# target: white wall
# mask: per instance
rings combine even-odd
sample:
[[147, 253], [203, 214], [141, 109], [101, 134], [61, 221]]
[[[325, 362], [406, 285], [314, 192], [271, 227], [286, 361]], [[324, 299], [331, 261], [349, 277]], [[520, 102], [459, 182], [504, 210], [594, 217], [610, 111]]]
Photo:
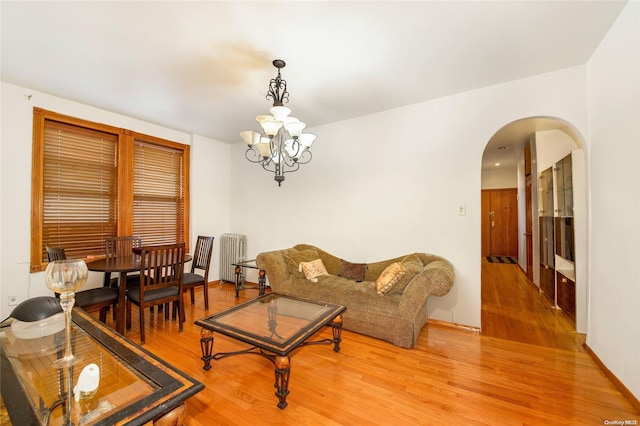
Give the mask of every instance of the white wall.
[[214, 245], [209, 276], [209, 281], [218, 280], [220, 275], [220, 257], [219, 253], [220, 235], [226, 232], [230, 225], [230, 210], [231, 178], [229, 158], [231, 146], [197, 135], [192, 135], [191, 150], [190, 212], [191, 224], [191, 232], [190, 239], [193, 252], [198, 235], [209, 236], [214, 236]]
[[[19, 302], [30, 297], [53, 294], [44, 285], [44, 273], [29, 273], [31, 197], [32, 129], [34, 106], [79, 118], [125, 128], [182, 143], [193, 144], [191, 186], [192, 209], [191, 226], [192, 234], [215, 232], [216, 236], [229, 226], [229, 145], [160, 126], [6, 83], [1, 83], [0, 105], [2, 114], [0, 136], [1, 163], [0, 178], [0, 319], [4, 319], [13, 310], [8, 304], [8, 295], [17, 296]], [[86, 287], [101, 285], [102, 274], [90, 273], [90, 279]], [[217, 270], [212, 270], [212, 279], [217, 279]]]
[[[514, 120], [535, 116], [559, 117], [582, 130], [586, 129], [585, 67], [576, 67], [349, 120], [309, 129], [319, 137], [313, 147], [313, 161], [288, 177], [279, 189], [272, 175], [244, 159], [245, 145], [234, 145], [232, 151], [232, 229], [248, 235], [248, 255], [253, 256], [263, 251], [285, 248], [301, 242], [311, 243], [350, 261], [376, 261], [412, 252], [428, 252], [444, 256], [452, 262], [456, 271], [456, 281], [449, 295], [429, 299], [431, 317], [479, 327], [481, 302], [480, 293], [480, 214], [481, 160], [486, 144], [496, 131]], [[457, 204], [466, 204], [466, 216], [457, 215]]]
[[640, 315], [640, 252], [639, 248], [640, 234], [640, 3], [633, 1], [627, 4], [587, 65], [590, 156], [590, 215], [591, 221], [590, 246], [590, 301], [588, 345], [614, 374], [619, 378], [636, 397], [640, 398]]
[[536, 132], [535, 139], [536, 149], [537, 153], [538, 175], [545, 170], [566, 156], [570, 154], [572, 150], [578, 147], [572, 138], [566, 133], [561, 130], [550, 130], [544, 131]]
[[492, 168], [487, 168], [482, 170], [481, 185], [481, 189], [491, 189], [514, 188], [518, 187], [518, 172], [517, 167], [496, 167]]

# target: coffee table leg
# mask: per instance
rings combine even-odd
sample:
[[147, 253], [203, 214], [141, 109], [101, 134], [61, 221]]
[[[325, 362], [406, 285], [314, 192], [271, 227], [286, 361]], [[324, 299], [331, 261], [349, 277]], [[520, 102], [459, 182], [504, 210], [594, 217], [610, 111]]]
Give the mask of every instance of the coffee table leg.
[[333, 340], [334, 346], [333, 350], [336, 352], [340, 351], [341, 334], [342, 328], [342, 315], [338, 315], [337, 317], [333, 319], [332, 324]]
[[275, 367], [275, 382], [274, 386], [277, 390], [275, 394], [279, 399], [278, 406], [280, 409], [284, 409], [287, 405], [286, 398], [289, 392], [288, 387], [290, 372], [290, 358], [287, 356], [276, 356], [274, 361]]
[[238, 266], [236, 266], [235, 269], [235, 274], [236, 278], [235, 285], [235, 298], [239, 298], [240, 284], [240, 280], [241, 268]]
[[265, 271], [261, 269], [260, 268], [258, 276], [259, 275], [258, 281], [259, 285], [259, 294], [260, 296], [265, 294], [266, 282], [266, 271]]
[[204, 363], [203, 369], [208, 371], [211, 367], [212, 351], [214, 340], [212, 331], [202, 328], [201, 331], [201, 343], [202, 359]]

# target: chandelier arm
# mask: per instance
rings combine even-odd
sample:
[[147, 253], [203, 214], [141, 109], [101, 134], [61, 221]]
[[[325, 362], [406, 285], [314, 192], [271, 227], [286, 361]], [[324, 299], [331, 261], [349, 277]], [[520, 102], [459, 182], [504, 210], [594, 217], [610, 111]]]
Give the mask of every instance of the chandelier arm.
[[290, 168], [289, 170], [285, 170], [283, 167], [281, 170], [281, 174], [283, 175], [287, 173], [291, 173], [296, 171], [299, 169], [300, 165], [296, 162], [295, 161], [294, 165], [289, 166]]
[[[253, 148], [253, 146], [251, 146], [245, 151], [245, 155], [246, 159], [253, 163], [258, 163], [262, 164], [264, 160], [263, 158], [258, 151]], [[249, 152], [250, 154], [251, 152], [251, 158], [250, 156]]]
[[[269, 160], [260, 163], [264, 170], [271, 173], [277, 173], [276, 166], [275, 161], [274, 163], [271, 159], [267, 159]], [[273, 166], [271, 169], [270, 166]]]
[[285, 155], [283, 159], [282, 163], [286, 165], [287, 167], [292, 168], [296, 165], [297, 165], [297, 161], [293, 158], [287, 155]]
[[[310, 162], [312, 158], [312, 154], [310, 150], [308, 149], [304, 149], [304, 150], [297, 160], [297, 164], [306, 164]], [[305, 159], [303, 158], [308, 157]]]

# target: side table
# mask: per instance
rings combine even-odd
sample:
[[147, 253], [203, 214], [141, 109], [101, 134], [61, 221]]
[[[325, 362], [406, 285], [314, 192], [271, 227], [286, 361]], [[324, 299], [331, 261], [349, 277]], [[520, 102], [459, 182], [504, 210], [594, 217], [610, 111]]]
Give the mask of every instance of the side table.
[[[235, 285], [235, 297], [239, 299], [239, 291], [244, 290], [253, 289], [257, 289], [259, 292], [259, 296], [265, 295], [266, 281], [266, 272], [258, 267], [255, 259], [234, 263], [231, 264], [235, 267], [235, 274], [236, 278]], [[255, 269], [259, 271], [258, 274], [258, 286], [249, 286], [243, 285], [240, 281], [240, 276], [243, 268]]]

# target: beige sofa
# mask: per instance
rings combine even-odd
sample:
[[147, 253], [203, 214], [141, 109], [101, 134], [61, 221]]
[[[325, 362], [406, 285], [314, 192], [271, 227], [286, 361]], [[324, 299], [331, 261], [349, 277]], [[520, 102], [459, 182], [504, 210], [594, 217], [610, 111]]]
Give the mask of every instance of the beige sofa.
[[[435, 255], [417, 253], [388, 260], [365, 264], [350, 263], [311, 245], [299, 244], [292, 248], [262, 253], [257, 256], [257, 266], [265, 271], [273, 292], [348, 306], [343, 318], [343, 327], [349, 330], [385, 340], [402, 347], [415, 347], [419, 333], [428, 320], [427, 298], [431, 295], [438, 296], [446, 295], [452, 287], [454, 279], [453, 267], [447, 260]], [[308, 280], [299, 265], [317, 264], [317, 259], [321, 260], [328, 274]], [[400, 264], [402, 271], [394, 276], [394, 286], [386, 289], [384, 294], [379, 294], [375, 286], [385, 284], [391, 269], [397, 271]], [[360, 282], [353, 278], [361, 278]]]

